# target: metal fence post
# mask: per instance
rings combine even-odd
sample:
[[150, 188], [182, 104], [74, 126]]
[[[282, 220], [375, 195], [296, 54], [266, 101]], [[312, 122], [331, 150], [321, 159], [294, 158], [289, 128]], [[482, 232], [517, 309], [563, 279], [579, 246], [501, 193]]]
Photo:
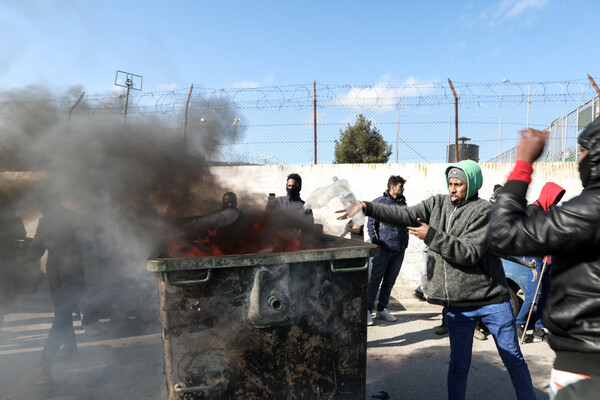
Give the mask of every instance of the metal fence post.
[[183, 148], [182, 150], [184, 161], [185, 163], [186, 153], [186, 145], [188, 118], [189, 105], [193, 88], [193, 84], [192, 82], [190, 89], [187, 99], [186, 106], [184, 125], [183, 143], [182, 144]]

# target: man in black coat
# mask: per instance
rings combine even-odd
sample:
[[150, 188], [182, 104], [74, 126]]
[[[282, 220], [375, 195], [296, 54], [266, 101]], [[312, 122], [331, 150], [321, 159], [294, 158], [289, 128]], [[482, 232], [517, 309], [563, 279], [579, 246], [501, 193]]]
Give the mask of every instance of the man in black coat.
[[47, 250], [48, 256], [46, 263], [46, 278], [48, 282], [55, 315], [48, 337], [44, 345], [41, 367], [39, 371], [41, 383], [51, 380], [51, 370], [55, 357], [62, 346], [66, 357], [76, 354], [76, 338], [73, 326], [72, 314], [79, 311], [80, 303], [86, 293], [86, 271], [95, 270], [97, 261], [96, 245], [92, 232], [84, 222], [79, 213], [62, 206], [60, 198], [55, 195], [53, 190], [45, 189], [38, 202], [38, 206], [43, 215], [40, 219], [36, 233], [28, 250], [28, 256], [34, 259], [39, 259]]
[[531, 216], [526, 215], [526, 194], [533, 170], [532, 165], [543, 152], [548, 133], [530, 129], [521, 132], [521, 139], [517, 147], [517, 162], [493, 211], [488, 237], [491, 249], [504, 254], [537, 256], [552, 255], [553, 262], [551, 275], [552, 287], [544, 312], [544, 325], [549, 332], [549, 342], [556, 355], [550, 383], [550, 398], [555, 400], [574, 399], [597, 399], [600, 392], [600, 250], [600, 141], [600, 117], [587, 127], [579, 136], [578, 143], [581, 147], [581, 156], [578, 161], [581, 180], [584, 188], [581, 194], [558, 207], [552, 207], [546, 212]]

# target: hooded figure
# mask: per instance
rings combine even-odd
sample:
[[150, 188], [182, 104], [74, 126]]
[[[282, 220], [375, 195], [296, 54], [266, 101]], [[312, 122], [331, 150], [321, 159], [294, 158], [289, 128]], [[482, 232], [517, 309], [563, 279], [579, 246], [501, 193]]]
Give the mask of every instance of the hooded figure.
[[[533, 336], [528, 334], [525, 338], [525, 342], [532, 342], [534, 337], [538, 338], [543, 341], [548, 341], [548, 338], [543, 327], [543, 312], [551, 286], [550, 273], [551, 256], [549, 255], [545, 258], [546, 266], [542, 269], [545, 260], [541, 257], [522, 257], [526, 261], [535, 261], [536, 279], [531, 269], [526, 269], [528, 290], [520, 310], [516, 318], [517, 330], [519, 338], [523, 337], [523, 332], [526, 328], [527, 321], [531, 307], [535, 297], [537, 308], [535, 316]], [[565, 193], [565, 189], [553, 182], [547, 182], [543, 187], [537, 200], [527, 207], [526, 212], [528, 216], [532, 216], [542, 212], [548, 211], [551, 207], [559, 203]], [[536, 296], [538, 287], [539, 282], [539, 296]]]
[[[541, 211], [547, 211], [550, 207], [559, 203], [565, 193], [565, 189], [553, 182], [548, 182], [543, 186], [538, 198], [533, 204], [528, 207], [528, 213], [528, 214], [533, 215], [541, 209]], [[529, 211], [529, 210], [534, 207], [540, 208], [537, 210]]]
[[559, 207], [550, 207], [547, 212], [529, 216], [525, 213], [525, 197], [533, 170], [532, 164], [542, 152], [547, 138], [547, 133], [530, 129], [524, 131], [516, 150], [520, 156], [506, 184], [501, 198], [494, 209], [489, 238], [491, 248], [504, 254], [542, 256], [552, 254], [551, 290], [544, 312], [544, 325], [548, 332], [550, 346], [556, 353], [550, 384], [551, 397], [561, 398], [596, 399], [600, 390], [600, 284], [600, 203], [600, 117], [585, 128], [578, 140], [582, 152], [579, 162], [580, 175], [584, 189], [580, 195], [564, 203]]
[[464, 399], [471, 358], [473, 333], [478, 320], [482, 321], [489, 329], [511, 378], [518, 399], [536, 399], [528, 368], [519, 348], [507, 284], [500, 259], [487, 253], [488, 246], [487, 235], [491, 204], [477, 196], [483, 182], [481, 169], [477, 163], [471, 160], [465, 160], [448, 167], [445, 171], [449, 194], [435, 195], [414, 206], [399, 207], [394, 205], [366, 202], [361, 203], [367, 216], [393, 226], [408, 227], [409, 233], [424, 241], [428, 247], [427, 260], [427, 302], [446, 306], [446, 317], [451, 349], [448, 376], [448, 397], [452, 399]]

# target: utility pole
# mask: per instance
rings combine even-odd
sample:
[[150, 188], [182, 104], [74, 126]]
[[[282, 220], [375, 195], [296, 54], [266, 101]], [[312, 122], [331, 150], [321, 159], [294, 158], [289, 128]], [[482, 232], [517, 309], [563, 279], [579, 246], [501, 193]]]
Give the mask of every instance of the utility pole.
[[458, 98], [454, 87], [450, 79], [448, 77], [448, 81], [455, 99], [455, 162], [459, 162], [459, 154], [458, 139], [459, 141], [458, 134]]
[[316, 83], [316, 79], [314, 82], [314, 164], [317, 165], [317, 104]]

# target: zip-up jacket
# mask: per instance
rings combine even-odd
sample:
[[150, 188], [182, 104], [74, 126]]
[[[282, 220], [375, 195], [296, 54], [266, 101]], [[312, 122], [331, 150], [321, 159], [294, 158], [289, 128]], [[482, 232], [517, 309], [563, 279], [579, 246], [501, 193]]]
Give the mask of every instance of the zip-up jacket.
[[480, 306], [504, 302], [510, 299], [503, 269], [499, 258], [486, 253], [488, 246], [486, 238], [491, 207], [490, 203], [477, 197], [477, 191], [481, 186], [481, 172], [476, 163], [463, 161], [448, 167], [446, 174], [451, 167], [461, 168], [466, 173], [469, 185], [467, 199], [459, 205], [453, 205], [449, 195], [435, 195], [414, 206], [406, 207], [399, 207], [367, 202], [365, 215], [395, 226], [418, 226], [417, 217], [430, 226], [424, 241], [428, 247], [427, 268], [428, 302], [441, 305], [460, 306]]
[[[406, 249], [408, 245], [408, 232], [406, 228], [394, 226], [369, 217], [367, 225], [369, 236], [373, 244], [379, 245], [382, 250], [392, 252]], [[392, 198], [387, 190], [383, 194], [383, 195], [373, 200], [374, 203], [385, 204], [400, 206], [406, 206], [406, 201], [404, 196], [401, 196], [396, 199]]]
[[587, 127], [580, 135], [579, 143], [589, 151], [588, 167], [589, 181], [580, 195], [566, 202], [560, 207], [550, 207], [549, 211], [528, 217], [525, 210], [525, 198], [532, 170], [531, 165], [523, 161], [519, 161], [510, 176], [502, 196], [494, 207], [489, 236], [492, 249], [504, 253], [516, 255], [552, 255], [551, 290], [544, 313], [544, 326], [549, 332], [550, 347], [556, 352], [555, 368], [600, 376], [600, 158], [600, 117]]

